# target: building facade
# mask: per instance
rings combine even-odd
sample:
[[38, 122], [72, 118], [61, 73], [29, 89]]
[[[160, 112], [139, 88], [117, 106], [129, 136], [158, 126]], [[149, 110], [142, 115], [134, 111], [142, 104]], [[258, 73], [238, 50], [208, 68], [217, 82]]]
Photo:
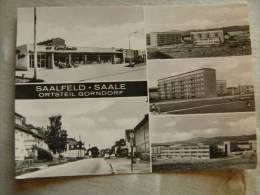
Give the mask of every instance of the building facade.
[[217, 96], [222, 96], [227, 95], [227, 84], [226, 80], [217, 80], [216, 83], [216, 88]]
[[[72, 65], [77, 64], [77, 65], [90, 64], [113, 64], [124, 63], [127, 59], [135, 57], [134, 53], [139, 51], [137, 50], [122, 49], [114, 48], [86, 47], [75, 47], [67, 46], [64, 40], [60, 38], [56, 38], [41, 42], [37, 44], [37, 62], [38, 68], [54, 69], [61, 66], [61, 64], [68, 64]], [[16, 70], [29, 70], [34, 67], [34, 49], [33, 44], [23, 44], [25, 45], [18, 46], [16, 50]]]
[[254, 86], [252, 85], [239, 85], [238, 88], [239, 94], [242, 95], [247, 95], [254, 94]]
[[17, 113], [15, 113], [15, 160], [18, 161], [23, 161], [29, 159], [34, 160], [39, 158], [39, 154], [38, 153], [39, 149], [48, 152], [48, 147], [46, 143], [45, 144], [45, 139], [43, 135], [39, 134], [37, 128], [33, 127], [30, 125], [26, 124], [26, 118], [23, 116]]
[[225, 141], [217, 145], [218, 149], [224, 153], [226, 157], [227, 156], [233, 156], [246, 154], [251, 153], [256, 153], [257, 143], [256, 145], [256, 140], [250, 139], [251, 140], [231, 141]]
[[83, 158], [85, 155], [85, 149], [83, 143], [74, 139], [75, 138], [67, 138], [67, 140], [66, 151], [62, 153], [63, 156], [67, 158]]
[[203, 31], [196, 31], [190, 32], [191, 37], [194, 45], [202, 46], [205, 45], [218, 45], [222, 43], [224, 43], [224, 35], [223, 30], [207, 30]]
[[237, 87], [228, 87], [227, 90], [227, 94], [230, 95], [238, 95], [239, 93], [239, 91]]
[[175, 44], [181, 43], [182, 42], [182, 38], [181, 33], [177, 32], [152, 32], [148, 34], [147, 35], [146, 39], [147, 43], [147, 46], [155, 47], [160, 46]]
[[148, 114], [146, 114], [142, 120], [137, 124], [133, 130], [134, 130], [135, 154], [136, 157], [139, 157], [144, 160], [150, 160], [150, 150], [149, 131], [149, 125]]
[[200, 98], [215, 97], [216, 95], [216, 71], [215, 69], [205, 68], [204, 68], [196, 70], [176, 75], [164, 78], [158, 80], [158, 86], [159, 96], [161, 100], [172, 99], [181, 99]]
[[210, 159], [210, 146], [205, 144], [199, 143], [197, 144], [176, 144], [162, 145], [158, 144], [152, 145], [152, 150], [153, 160], [163, 160], [167, 159], [180, 160], [201, 160]]

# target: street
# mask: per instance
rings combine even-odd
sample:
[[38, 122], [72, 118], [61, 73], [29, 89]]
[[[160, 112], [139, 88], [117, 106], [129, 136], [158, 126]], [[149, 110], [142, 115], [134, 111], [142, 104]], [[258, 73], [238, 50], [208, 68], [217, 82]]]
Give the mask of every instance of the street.
[[111, 159], [106, 159], [107, 163], [109, 163], [113, 169], [113, 172], [116, 174], [127, 173], [147, 173], [151, 172], [150, 166], [150, 162], [140, 161], [136, 163], [133, 164], [133, 172], [131, 170], [131, 159], [123, 158], [109, 158]]
[[18, 179], [32, 178], [47, 177], [52, 177], [69, 176], [86, 175], [107, 174], [112, 174], [112, 170], [108, 163], [102, 158], [93, 158], [91, 159], [85, 159], [67, 163], [65, 164], [48, 167], [41, 170], [22, 175], [15, 177]]
[[[142, 80], [146, 80], [146, 65], [137, 65], [134, 67], [124, 67], [128, 64], [90, 64], [88, 65], [81, 65], [77, 68], [67, 68], [61, 69], [57, 68], [51, 69], [38, 69], [38, 79], [42, 79], [46, 82], [73, 82], [96, 81], [123, 81]], [[25, 78], [32, 78], [34, 73], [33, 69], [26, 71], [16, 71], [16, 76], [20, 76], [24, 75]]]

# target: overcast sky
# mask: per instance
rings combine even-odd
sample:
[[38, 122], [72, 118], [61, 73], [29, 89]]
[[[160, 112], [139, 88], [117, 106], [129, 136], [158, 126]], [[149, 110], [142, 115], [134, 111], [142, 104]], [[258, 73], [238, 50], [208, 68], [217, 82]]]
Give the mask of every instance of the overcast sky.
[[256, 120], [255, 113], [249, 112], [251, 113], [223, 113], [219, 114], [187, 115], [181, 115], [161, 116], [162, 117], [155, 116], [151, 116], [150, 121], [150, 127], [151, 143], [161, 143], [171, 141], [182, 141], [193, 138], [202, 137], [207, 137], [205, 138], [220, 136], [234, 136], [256, 134]]
[[62, 125], [63, 129], [67, 130], [68, 136], [79, 140], [79, 135], [86, 144], [87, 148], [89, 144], [92, 146], [96, 146], [100, 149], [110, 147], [119, 139], [124, 138], [125, 129], [130, 129], [135, 127], [143, 118], [146, 113], [148, 113], [148, 106], [146, 101], [146, 97], [131, 97], [127, 98], [115, 98], [71, 99], [62, 99], [62, 101], [58, 99], [42, 100], [16, 100], [15, 104], [16, 112], [26, 117], [27, 123], [39, 126], [47, 127], [49, 124], [49, 117], [56, 114], [62, 114]]
[[146, 29], [147, 32], [155, 32], [177, 30], [190, 30], [197, 29], [212, 28], [228, 26], [239, 25], [243, 25], [248, 24], [248, 13], [247, 4], [226, 4], [224, 5], [202, 5], [182, 6], [152, 7], [145, 7], [144, 11], [145, 15], [145, 19]]
[[253, 85], [253, 78], [251, 56], [230, 56], [228, 57], [222, 57], [200, 58], [174, 59], [164, 59], [148, 60], [148, 82], [149, 87], [157, 87], [158, 79], [194, 70], [202, 68], [212, 68], [216, 69], [216, 76], [217, 80], [227, 80], [227, 87], [234, 86], [238, 86], [238, 84], [246, 84]]
[[[128, 35], [136, 31], [137, 33], [130, 35], [131, 44], [132, 48], [139, 49], [145, 49], [144, 22], [143, 9], [139, 7], [73, 7], [46, 8], [37, 8], [37, 38], [38, 42], [52, 38], [59, 37], [66, 40], [66, 44], [70, 46], [103, 47], [109, 47], [128, 48]], [[19, 8], [18, 11], [17, 38], [17, 46], [28, 43], [33, 43], [33, 8]]]

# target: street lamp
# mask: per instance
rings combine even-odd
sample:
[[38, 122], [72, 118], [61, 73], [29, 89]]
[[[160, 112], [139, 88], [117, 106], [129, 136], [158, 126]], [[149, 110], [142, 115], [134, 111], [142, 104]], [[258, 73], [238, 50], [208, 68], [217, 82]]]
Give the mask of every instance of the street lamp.
[[134, 153], [133, 149], [134, 143], [134, 132], [130, 132], [129, 137], [130, 137], [131, 149], [131, 172], [133, 172], [133, 161]]
[[[130, 36], [131, 36], [137, 33], [137, 31], [135, 31], [133, 32], [128, 35], [129, 45], [129, 55], [131, 51], [131, 45]], [[129, 64], [131, 67], [132, 63], [132, 59], [133, 58], [129, 57]]]
[[34, 77], [33, 77], [36, 82], [37, 78], [37, 70], [38, 66], [37, 55], [37, 40], [36, 35], [37, 31], [36, 29], [37, 25], [36, 27], [37, 23], [37, 14], [36, 7], [34, 7]]

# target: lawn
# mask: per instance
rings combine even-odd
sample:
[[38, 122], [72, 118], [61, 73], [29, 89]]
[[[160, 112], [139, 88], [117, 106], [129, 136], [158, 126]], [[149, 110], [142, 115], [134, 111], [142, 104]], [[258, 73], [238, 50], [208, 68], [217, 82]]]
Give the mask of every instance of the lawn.
[[186, 58], [207, 57], [214, 57], [229, 56], [233, 56], [250, 55], [251, 53], [251, 47], [250, 42], [244, 42], [242, 43], [226, 43], [216, 46], [200, 47], [196, 47], [192, 44], [188, 43], [182, 43], [169, 46], [153, 48], [149, 48], [147, 49], [148, 55], [148, 59], [155, 59], [176, 58]]
[[203, 161], [197, 161], [191, 162], [193, 161], [187, 162], [166, 162], [162, 161], [159, 163], [153, 163], [152, 167], [152, 171], [155, 172], [173, 172], [186, 171], [207, 170], [225, 170], [230, 169], [228, 170], [241, 169], [254, 169], [256, 166], [256, 156], [248, 158], [242, 157], [226, 159], [218, 159]]
[[[157, 104], [159, 106], [160, 110], [161, 113], [178, 114], [185, 114], [204, 113], [209, 113], [230, 112], [240, 112], [253, 111], [255, 110], [255, 106], [254, 101], [252, 98], [248, 100], [239, 100], [239, 98], [238, 98], [230, 100], [231, 99], [201, 99], [188, 101], [170, 102], [161, 103]], [[249, 100], [251, 105], [250, 109], [247, 104]]]

